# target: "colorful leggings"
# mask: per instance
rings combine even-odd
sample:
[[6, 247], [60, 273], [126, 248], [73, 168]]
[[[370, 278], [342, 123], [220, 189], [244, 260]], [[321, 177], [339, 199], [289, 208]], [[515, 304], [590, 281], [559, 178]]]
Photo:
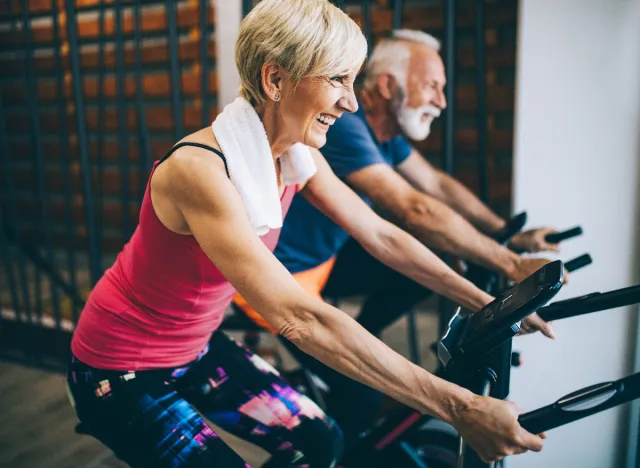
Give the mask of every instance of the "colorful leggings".
[[192, 363], [180, 368], [129, 372], [94, 369], [72, 357], [67, 378], [71, 398], [79, 418], [88, 431], [132, 467], [237, 467], [244, 468], [249, 466], [207, 426], [202, 415], [219, 427], [270, 452], [272, 456], [264, 467], [333, 467], [342, 454], [342, 435], [338, 426], [311, 400], [292, 389], [267, 362], [249, 352], [222, 332], [216, 331], [212, 336], [208, 349]]

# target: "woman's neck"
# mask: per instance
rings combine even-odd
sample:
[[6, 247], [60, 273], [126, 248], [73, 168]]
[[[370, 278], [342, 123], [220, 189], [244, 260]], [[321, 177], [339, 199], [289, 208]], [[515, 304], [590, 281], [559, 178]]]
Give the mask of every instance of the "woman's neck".
[[268, 102], [262, 106], [255, 108], [264, 126], [274, 162], [290, 147], [295, 143], [292, 137], [284, 128], [284, 124], [278, 117], [278, 103]]

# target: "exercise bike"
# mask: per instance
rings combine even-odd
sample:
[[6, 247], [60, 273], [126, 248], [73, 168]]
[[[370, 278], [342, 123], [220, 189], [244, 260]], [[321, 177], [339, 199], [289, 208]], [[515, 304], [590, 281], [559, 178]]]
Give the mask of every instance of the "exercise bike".
[[[554, 303], [546, 307], [520, 300], [523, 295], [521, 286], [529, 282], [529, 288], [548, 290], [557, 280], [558, 274], [551, 269], [555, 262], [544, 267], [517, 287], [507, 290], [491, 310], [484, 310], [481, 316], [465, 314], [459, 310], [450, 322], [446, 333], [438, 344], [438, 355], [447, 376], [450, 380], [479, 394], [505, 399], [509, 392], [511, 340], [519, 330], [520, 321], [537, 309], [540, 316], [545, 320], [558, 320], [633, 304], [640, 303], [640, 285], [602, 293], [595, 293]], [[563, 397], [552, 404], [519, 416], [519, 423], [531, 433], [541, 433], [625, 403], [640, 397], [640, 372], [613, 382], [605, 382], [581, 389]], [[486, 464], [460, 439], [456, 468], [484, 468], [494, 464]]]
[[[419, 467], [426, 466], [443, 468], [454, 466], [456, 454], [457, 434], [453, 428], [438, 420], [421, 414], [403, 406], [388, 413], [373, 427], [361, 434], [356, 448], [349, 451], [356, 456], [347, 456], [344, 464], [349, 467], [356, 466], [412, 466]], [[296, 371], [284, 373], [285, 378], [297, 389], [307, 394], [325, 409], [324, 400], [327, 392], [318, 383], [318, 378], [307, 369], [303, 367]], [[509, 221], [503, 230], [494, 236], [495, 240], [505, 245], [526, 223], [526, 213], [521, 213]], [[499, 278], [493, 273], [471, 266], [470, 271], [471, 279], [480, 287], [493, 293]], [[549, 242], [558, 242], [580, 234], [582, 229], [576, 228], [562, 233], [552, 234], [556, 239], [549, 238]], [[580, 261], [567, 263], [570, 269], [573, 264], [576, 268], [591, 262], [583, 257]], [[241, 326], [246, 330], [247, 320], [242, 320]], [[227, 320], [224, 327], [228, 329], [231, 324]]]
[[[395, 466], [445, 468], [455, 466], [457, 454], [457, 433], [454, 428], [441, 421], [421, 414], [403, 406], [388, 414], [374, 428], [363, 434], [359, 444], [352, 452], [354, 456], [347, 455], [344, 462], [345, 466]], [[466, 276], [477, 285], [495, 296], [501, 281], [495, 273], [470, 264]], [[510, 220], [502, 231], [494, 239], [505, 245], [526, 223], [526, 213], [521, 213]], [[576, 227], [563, 232], [547, 235], [547, 241], [557, 243], [582, 234], [582, 228]], [[565, 264], [568, 271], [574, 271], [591, 263], [592, 259], [587, 253]], [[519, 355], [509, 356], [511, 364], [518, 365]], [[444, 378], [441, 369], [434, 373]]]

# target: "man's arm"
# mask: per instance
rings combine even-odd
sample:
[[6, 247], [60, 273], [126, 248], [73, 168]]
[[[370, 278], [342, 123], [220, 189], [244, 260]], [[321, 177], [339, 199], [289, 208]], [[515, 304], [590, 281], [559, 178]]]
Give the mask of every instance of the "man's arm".
[[396, 167], [398, 172], [417, 189], [436, 198], [455, 210], [478, 229], [484, 232], [489, 233], [497, 231], [505, 225], [506, 221], [496, 214], [473, 194], [470, 190], [446, 173], [435, 168], [421, 156], [417, 150], [413, 149], [409, 157]]
[[[435, 168], [422, 157], [417, 150], [413, 149], [409, 157], [396, 167], [398, 172], [418, 190], [433, 196], [442, 201], [461, 215], [478, 229], [486, 233], [496, 232], [504, 226], [506, 222], [478, 199], [472, 192], [459, 182], [447, 174]], [[511, 247], [527, 252], [558, 251], [558, 244], [551, 244], [545, 240], [545, 235], [556, 232], [554, 228], [543, 227], [522, 232], [515, 235], [510, 242]]]
[[367, 252], [385, 264], [437, 293], [445, 296], [473, 311], [477, 311], [490, 302], [493, 298], [456, 273], [419, 241], [401, 229], [377, 215], [372, 209], [332, 172], [328, 164], [317, 150], [311, 150], [318, 168], [317, 172], [306, 185], [302, 193], [312, 204], [345, 230], [359, 242]]
[[[312, 150], [318, 170], [306, 185], [302, 193], [312, 204], [345, 230], [361, 244], [366, 251], [386, 265], [440, 294], [469, 309], [476, 311], [491, 301], [491, 296], [457, 274], [415, 238], [380, 217], [334, 174], [326, 161], [317, 150]], [[535, 313], [523, 320], [527, 333], [539, 331], [551, 339], [554, 335], [551, 326], [539, 318]], [[531, 264], [532, 273], [548, 261], [540, 259]]]
[[415, 237], [427, 245], [468, 260], [505, 275], [511, 279], [518, 281], [528, 276], [540, 267], [542, 263], [532, 264], [530, 259], [525, 259], [507, 249], [481, 233], [461, 216], [442, 202], [413, 187], [388, 164], [374, 164], [347, 175], [347, 181], [350, 185], [370, 199], [374, 204], [395, 217]]

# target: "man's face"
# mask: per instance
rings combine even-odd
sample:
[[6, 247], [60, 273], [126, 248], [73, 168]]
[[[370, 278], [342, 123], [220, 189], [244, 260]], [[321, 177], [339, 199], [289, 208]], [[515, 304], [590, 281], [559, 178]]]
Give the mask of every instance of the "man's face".
[[399, 83], [394, 97], [391, 104], [396, 116], [399, 127], [406, 136], [415, 141], [424, 140], [429, 134], [432, 121], [446, 108], [446, 101], [443, 91], [446, 81], [444, 65], [437, 51], [420, 44], [408, 44], [411, 54], [406, 75], [406, 83]]

